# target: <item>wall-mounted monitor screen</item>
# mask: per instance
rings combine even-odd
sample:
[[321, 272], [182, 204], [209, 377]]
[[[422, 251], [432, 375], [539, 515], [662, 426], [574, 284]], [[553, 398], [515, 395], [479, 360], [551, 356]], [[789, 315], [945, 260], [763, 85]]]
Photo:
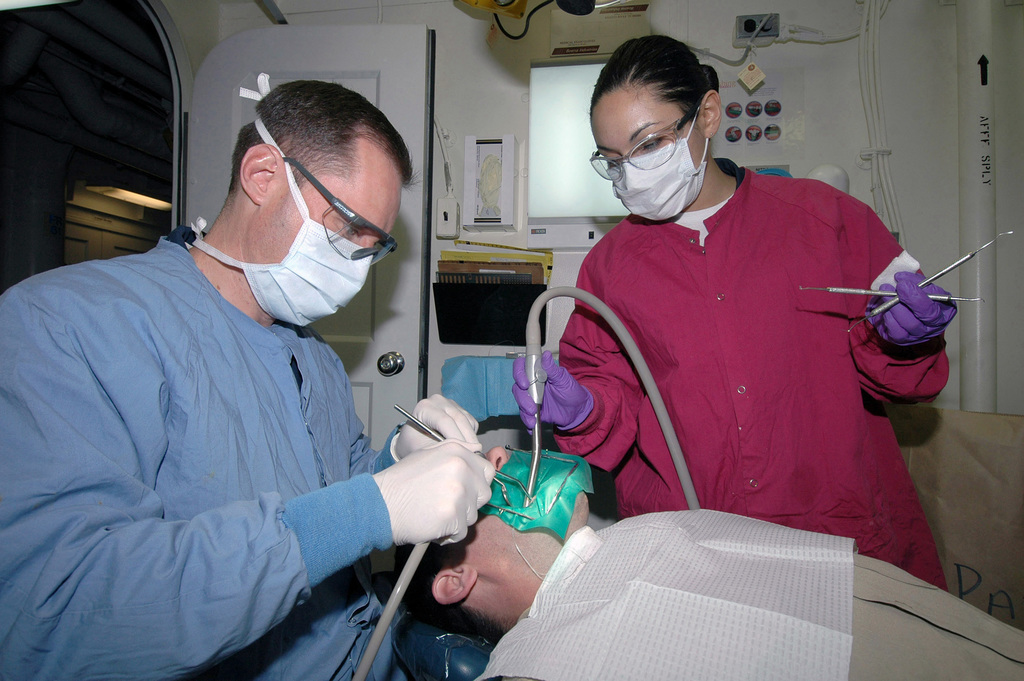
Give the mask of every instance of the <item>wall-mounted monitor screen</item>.
[[590, 130], [589, 107], [593, 88], [603, 64], [535, 65], [531, 70], [528, 181], [528, 212], [530, 225], [549, 225], [553, 231], [560, 224], [596, 223], [603, 226], [617, 223], [627, 212], [612, 192], [611, 182], [600, 177], [590, 165], [589, 159], [596, 147]]

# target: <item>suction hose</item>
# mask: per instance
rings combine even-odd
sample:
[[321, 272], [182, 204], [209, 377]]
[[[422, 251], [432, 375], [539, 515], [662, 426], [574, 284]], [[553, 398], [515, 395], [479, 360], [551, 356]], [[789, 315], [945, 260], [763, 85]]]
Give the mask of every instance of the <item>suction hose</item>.
[[[670, 452], [689, 510], [696, 510], [700, 508], [695, 490], [679, 443], [660, 392], [646, 363], [630, 333], [611, 309], [591, 293], [574, 287], [555, 287], [541, 293], [534, 302], [529, 313], [526, 329], [526, 368], [531, 386], [531, 395], [539, 406], [543, 395], [543, 383], [546, 379], [541, 368], [541, 334], [539, 316], [548, 301], [557, 297], [570, 297], [584, 302], [600, 314], [613, 330], [632, 361], [654, 409]], [[531, 469], [532, 479], [539, 464], [537, 453], [539, 448], [535, 446]], [[534, 429], [535, 445], [540, 423]]]
[[364, 681], [367, 676], [382, 642], [387, 632], [407, 588], [428, 546], [429, 542], [424, 542], [415, 545], [396, 583], [371, 637], [353, 677], [353, 681]]

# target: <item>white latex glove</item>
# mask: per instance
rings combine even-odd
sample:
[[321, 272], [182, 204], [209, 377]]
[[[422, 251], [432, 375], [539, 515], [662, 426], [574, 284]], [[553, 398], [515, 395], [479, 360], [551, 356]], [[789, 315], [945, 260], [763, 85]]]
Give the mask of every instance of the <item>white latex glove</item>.
[[[438, 432], [446, 438], [466, 443], [467, 448], [482, 452], [482, 447], [476, 435], [478, 423], [470, 414], [455, 402], [439, 394], [435, 394], [417, 403], [412, 412], [414, 416]], [[396, 461], [404, 458], [413, 452], [437, 444], [434, 439], [418, 430], [414, 424], [406, 423], [392, 440], [391, 452]]]
[[447, 440], [411, 453], [390, 467], [372, 476], [380, 490], [389, 512], [395, 545], [412, 544], [443, 539], [452, 543], [465, 538], [469, 526], [476, 521], [479, 508], [491, 498], [490, 484], [495, 474], [495, 467], [486, 458], [468, 448], [468, 443]]

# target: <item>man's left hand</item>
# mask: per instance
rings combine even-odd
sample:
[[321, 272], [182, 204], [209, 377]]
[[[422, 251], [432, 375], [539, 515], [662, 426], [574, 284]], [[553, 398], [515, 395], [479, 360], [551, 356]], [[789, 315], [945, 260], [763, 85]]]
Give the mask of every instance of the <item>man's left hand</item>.
[[[482, 449], [477, 436], [478, 422], [464, 409], [455, 402], [439, 394], [435, 394], [417, 403], [412, 412], [415, 417], [438, 432], [446, 439], [452, 439], [464, 443], [470, 448], [480, 453]], [[392, 454], [399, 460], [413, 452], [430, 446], [436, 442], [429, 436], [420, 432], [413, 423], [405, 423], [392, 442]]]

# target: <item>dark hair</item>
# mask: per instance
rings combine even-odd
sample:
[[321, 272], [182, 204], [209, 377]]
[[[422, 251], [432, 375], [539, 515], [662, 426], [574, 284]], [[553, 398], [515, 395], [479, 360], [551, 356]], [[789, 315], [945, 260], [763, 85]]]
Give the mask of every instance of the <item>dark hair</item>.
[[651, 35], [628, 40], [617, 48], [601, 71], [593, 92], [590, 108], [591, 113], [598, 102], [606, 93], [626, 87], [639, 88], [648, 87], [662, 100], [679, 104], [685, 113], [699, 103], [704, 94], [711, 90], [718, 90], [719, 82], [717, 74], [711, 66], [700, 64], [695, 55], [686, 44], [667, 36]]
[[[431, 542], [426, 550], [417, 569], [409, 583], [403, 602], [413, 618], [449, 633], [482, 637], [494, 644], [506, 633], [500, 625], [481, 613], [466, 606], [464, 600], [446, 605], [436, 602], [432, 592], [433, 580], [442, 568], [458, 564], [464, 559], [465, 551], [463, 543], [441, 545]], [[395, 571], [396, 577], [408, 561], [412, 546], [398, 546], [395, 552]]]
[[[401, 136], [382, 112], [361, 95], [338, 84], [315, 80], [299, 80], [277, 85], [256, 106], [256, 113], [285, 155], [295, 158], [314, 174], [325, 170], [345, 176], [352, 171], [355, 160], [355, 140], [365, 137], [388, 155], [400, 172], [404, 186], [412, 181], [413, 170], [409, 152]], [[250, 148], [264, 142], [252, 122], [239, 130], [233, 154], [229, 195], [236, 189], [242, 158]], [[296, 175], [300, 185], [304, 178]]]

